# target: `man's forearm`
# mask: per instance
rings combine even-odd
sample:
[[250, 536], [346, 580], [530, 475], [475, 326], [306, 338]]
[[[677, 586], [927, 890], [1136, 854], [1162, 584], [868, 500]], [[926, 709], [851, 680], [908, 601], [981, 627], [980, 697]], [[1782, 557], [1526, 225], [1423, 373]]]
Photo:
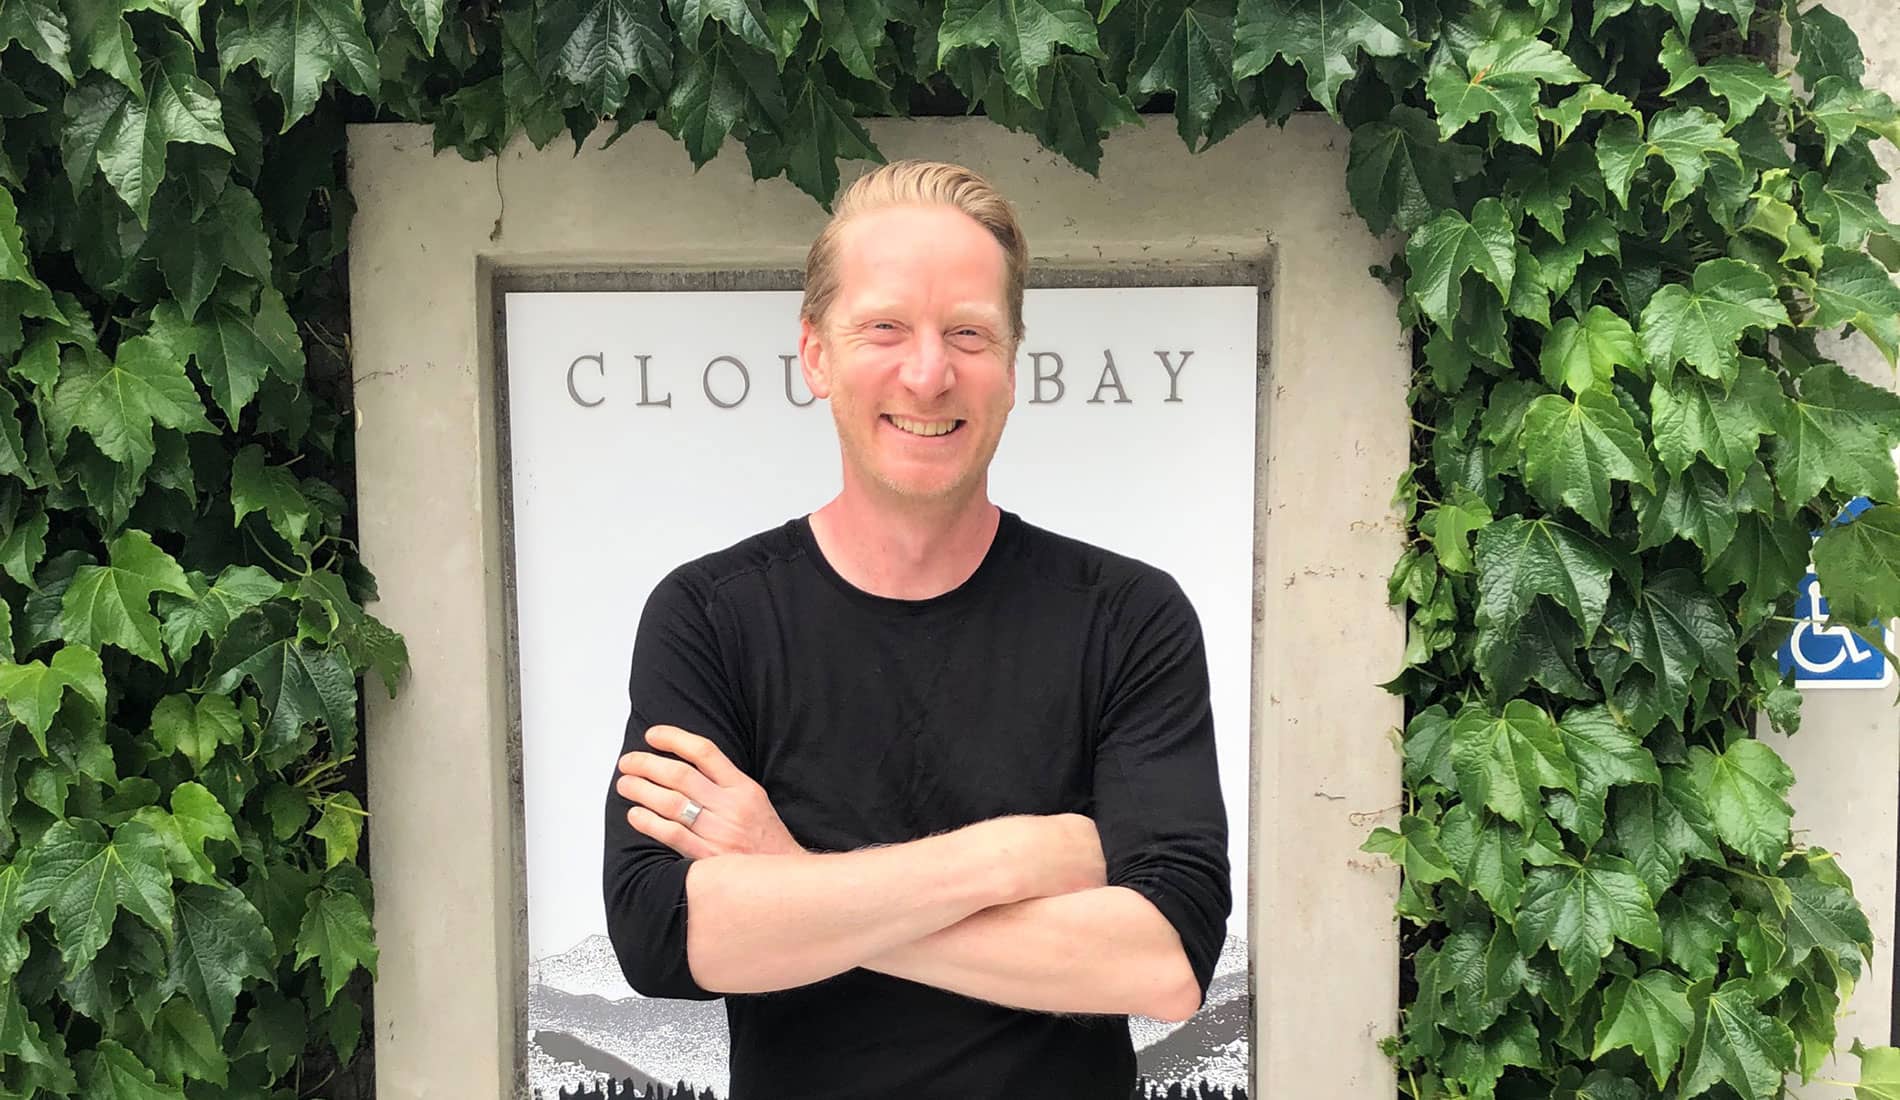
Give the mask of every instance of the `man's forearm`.
[[712, 992], [763, 992], [805, 985], [859, 966], [868, 958], [946, 928], [983, 909], [1034, 895], [1036, 884], [1016, 871], [1023, 859], [1010, 845], [1025, 833], [989, 822], [903, 844], [841, 853], [778, 855], [729, 854], [695, 861], [687, 875], [687, 942], [689, 966], [696, 982]]
[[1174, 927], [1143, 895], [1124, 887], [1104, 887], [1057, 896], [1039, 897], [986, 909], [952, 925], [874, 956], [861, 964], [866, 968], [992, 1002], [1033, 1011], [1145, 1015], [1166, 1020], [1183, 1020], [1199, 1008], [1201, 992]]

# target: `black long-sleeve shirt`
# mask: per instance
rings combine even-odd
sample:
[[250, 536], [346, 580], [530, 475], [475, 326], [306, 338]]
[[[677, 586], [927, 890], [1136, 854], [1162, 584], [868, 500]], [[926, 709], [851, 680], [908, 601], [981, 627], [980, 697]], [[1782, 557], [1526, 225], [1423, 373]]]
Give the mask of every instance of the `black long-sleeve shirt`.
[[[643, 750], [648, 726], [668, 723], [708, 737], [763, 787], [794, 838], [810, 851], [842, 851], [912, 840], [1003, 815], [1076, 812], [1095, 820], [1106, 857], [1108, 883], [1139, 891], [1174, 925], [1205, 995], [1231, 908], [1226, 819], [1218, 780], [1204, 647], [1197, 617], [1178, 585], [1162, 570], [1032, 526], [1007, 511], [978, 570], [955, 590], [924, 601], [877, 597], [853, 586], [828, 565], [803, 517], [675, 569], [649, 597], [634, 644], [624, 751]], [[1135, 1083], [1135, 1060], [1125, 1016], [1052, 1015], [1008, 1008], [860, 968], [773, 994], [728, 995], [732, 1100], [925, 1100], [1041, 1089], [1067, 1100], [1127, 1100]], [[713, 999], [690, 975], [686, 948], [688, 860], [627, 825], [628, 804], [609, 785], [605, 816], [604, 896], [609, 934], [627, 981], [645, 996]]]

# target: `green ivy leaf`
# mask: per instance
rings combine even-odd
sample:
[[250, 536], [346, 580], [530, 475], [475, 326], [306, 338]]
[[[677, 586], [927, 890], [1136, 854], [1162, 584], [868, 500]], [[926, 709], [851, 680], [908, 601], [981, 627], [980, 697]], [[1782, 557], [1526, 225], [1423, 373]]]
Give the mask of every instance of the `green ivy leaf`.
[[1480, 598], [1477, 616], [1479, 624], [1507, 628], [1521, 619], [1536, 595], [1548, 595], [1565, 608], [1582, 629], [1585, 637], [1593, 636], [1604, 614], [1614, 562], [1609, 552], [1592, 538], [1547, 519], [1528, 520], [1514, 516], [1501, 519], [1478, 531], [1475, 550]]
[[231, 1022], [237, 997], [246, 978], [271, 979], [275, 952], [271, 936], [263, 918], [239, 889], [222, 883], [208, 885], [186, 885], [178, 888], [176, 906], [176, 935], [170, 959], [167, 989], [182, 990], [207, 1018], [216, 1034], [223, 1035]]
[[30, 288], [43, 289], [43, 285], [31, 274], [21, 230], [17, 222], [18, 212], [11, 193], [0, 187], [0, 281], [22, 284]]
[[[1714, 843], [1714, 829], [1684, 770], [1670, 766], [1659, 771], [1659, 785], [1624, 788], [1612, 791], [1608, 806], [1608, 821], [1612, 850], [1630, 860], [1654, 897], [1660, 898], [1677, 880], [1686, 861], [1695, 858], [1719, 863], [1721, 855]], [[1666, 937], [1669, 924], [1664, 922]]]
[[1790, 592], [1807, 568], [1811, 543], [1805, 524], [1795, 520], [1745, 514], [1737, 518], [1737, 533], [1726, 550], [1708, 565], [1708, 579], [1723, 589], [1743, 584], [1750, 605], [1770, 606]]
[[102, 719], [107, 711], [106, 683], [98, 653], [84, 644], [66, 644], [53, 657], [49, 666], [35, 659], [22, 664], [0, 664], [0, 700], [4, 700], [8, 713], [23, 725], [34, 738], [42, 756], [47, 754], [46, 734], [59, 711], [66, 692], [70, 690], [89, 703]]
[[357, 665], [375, 669], [393, 698], [397, 682], [408, 664], [408, 653], [403, 639], [355, 603], [340, 575], [317, 570], [298, 581], [298, 596], [316, 601], [326, 610], [333, 641], [341, 642]]
[[160, 602], [164, 617], [160, 632], [167, 652], [177, 661], [185, 661], [200, 641], [208, 637], [215, 642], [222, 639], [231, 622], [246, 610], [281, 594], [284, 585], [257, 566], [227, 566], [214, 584], [204, 588], [202, 577], [196, 574], [188, 576], [194, 595], [189, 601], [161, 597]]
[[150, 828], [164, 843], [173, 877], [182, 881], [203, 884], [216, 883], [218, 871], [215, 861], [203, 851], [206, 840], [221, 840], [237, 846], [238, 838], [232, 820], [213, 794], [199, 783], [187, 781], [172, 790], [169, 813], [154, 805], [142, 806], [131, 818]]
[[[213, 291], [223, 270], [228, 269], [268, 284], [272, 262], [270, 244], [264, 228], [262, 211], [256, 198], [242, 187], [226, 187], [200, 218], [192, 220], [188, 231], [182, 224], [173, 232], [161, 233], [154, 238], [156, 258], [168, 286], [177, 297], [186, 317], [194, 317]], [[174, 211], [181, 221], [187, 216], [183, 211]]]
[[818, 0], [818, 14], [822, 39], [850, 73], [862, 79], [883, 85], [885, 81], [878, 71], [877, 56], [887, 38], [886, 26], [892, 16], [882, 0]]
[[302, 541], [305, 528], [311, 516], [312, 506], [299, 489], [297, 479], [286, 467], [266, 465], [264, 448], [252, 444], [242, 449], [234, 459], [232, 469], [231, 496], [234, 526], [241, 524], [244, 517], [253, 512], [264, 512], [273, 529], [293, 546]]
[[1037, 86], [1037, 72], [1049, 64], [1059, 44], [1081, 53], [1099, 57], [1101, 53], [1094, 20], [1081, 0], [947, 0], [938, 41], [938, 64], [954, 50], [963, 47], [995, 46], [999, 52], [1004, 74], [1012, 91], [1036, 106], [1043, 106]]
[[354, 895], [319, 889], [311, 893], [296, 941], [296, 964], [300, 966], [313, 958], [317, 960], [323, 981], [326, 1005], [333, 1001], [336, 993], [359, 965], [375, 974], [378, 952], [372, 940], [370, 921], [361, 904]]
[[227, 423], [236, 424], [267, 373], [293, 384], [303, 381], [305, 359], [300, 336], [281, 296], [274, 288], [264, 287], [255, 310], [232, 300], [216, 300], [190, 351], [217, 405], [225, 412]]
[[106, 831], [95, 821], [59, 821], [41, 837], [21, 897], [28, 914], [49, 908], [56, 939], [71, 977], [92, 961], [110, 936], [115, 913], [122, 907], [170, 940], [172, 934], [171, 883], [163, 841], [145, 825], [130, 821], [120, 826], [108, 841]]
[[[309, 831], [325, 843], [325, 870], [345, 862], [353, 862], [357, 856], [359, 840], [366, 814], [355, 795], [345, 791], [326, 800], [319, 821]], [[1417, 858], [1406, 860], [1407, 873], [1429, 873], [1429, 848]], [[1409, 834], [1405, 843], [1430, 843], [1429, 834], [1414, 840]], [[1449, 877], [1449, 870], [1444, 870], [1445, 877]]]
[[300, 643], [291, 610], [279, 604], [268, 604], [242, 613], [213, 650], [207, 692], [231, 692], [246, 678], [256, 684], [269, 715], [264, 727], [264, 751], [271, 755], [293, 747], [304, 724], [314, 720], [325, 723], [340, 755], [348, 753], [355, 737], [355, 685], [353, 673], [331, 652]]
[[1442, 326], [1450, 326], [1461, 308], [1463, 275], [1475, 270], [1503, 296], [1508, 295], [1514, 276], [1517, 251], [1516, 233], [1509, 213], [1498, 199], [1486, 198], [1477, 204], [1469, 221], [1454, 211], [1446, 211], [1416, 231], [1407, 244], [1406, 257], [1410, 273], [1405, 290], [1417, 300], [1426, 315]]
[[209, 432], [214, 430], [204, 416], [203, 406], [182, 365], [165, 344], [147, 335], [122, 341], [113, 360], [90, 348], [69, 348], [46, 416], [52, 438], [63, 441], [75, 427], [87, 433], [106, 456], [126, 467], [134, 476], [145, 473], [156, 453], [152, 432], [154, 425], [190, 432]]
[[203, 695], [194, 703], [187, 695], [173, 694], [164, 697], [154, 709], [151, 719], [151, 731], [154, 742], [164, 751], [181, 753], [201, 772], [221, 745], [241, 745], [243, 729], [235, 705], [229, 696], [220, 694]]
[[1578, 775], [1566, 753], [1559, 729], [1544, 710], [1524, 700], [1510, 700], [1498, 714], [1474, 703], [1461, 710], [1451, 727], [1452, 757], [1460, 794], [1469, 804], [1486, 806], [1515, 823], [1526, 825], [1541, 807], [1541, 788], [1578, 791]]
[[333, 79], [348, 91], [367, 97], [374, 95], [381, 79], [375, 50], [367, 36], [358, 0], [256, 0], [225, 11], [218, 23], [219, 66], [226, 77], [244, 64], [253, 63], [285, 104], [280, 134], [311, 112], [326, 84]]
[[1770, 890], [1784, 919], [1791, 965], [1798, 965], [1813, 951], [1820, 951], [1848, 980], [1843, 987], [1860, 977], [1863, 960], [1871, 961], [1872, 934], [1867, 918], [1849, 889], [1810, 875], [1786, 878], [1786, 889]]
[[26, 906], [26, 881], [31, 867], [32, 853], [23, 853], [12, 864], [0, 865], [0, 975], [9, 985], [30, 953], [31, 945], [22, 927], [33, 916]]
[[1535, 150], [1540, 149], [1535, 110], [1538, 94], [1543, 84], [1565, 85], [1586, 82], [1587, 76], [1553, 46], [1535, 37], [1486, 39], [1473, 48], [1463, 68], [1447, 58], [1428, 72], [1425, 91], [1437, 110], [1441, 135], [1446, 139], [1487, 113], [1494, 116], [1501, 139]]
[[1536, 114], [1539, 119], [1553, 123], [1557, 130], [1557, 145], [1562, 146], [1582, 124], [1585, 114], [1613, 113], [1631, 117], [1638, 117], [1634, 105], [1623, 95], [1606, 90], [1600, 84], [1588, 83], [1577, 89], [1553, 108], [1537, 107]]
[[1178, 132], [1190, 149], [1199, 148], [1208, 135], [1211, 122], [1223, 99], [1238, 95], [1232, 78], [1235, 28], [1235, 0], [1194, 0], [1185, 4], [1175, 1], [1152, 7], [1129, 76], [1129, 95], [1140, 98], [1163, 91], [1174, 92]]
[[[1665, 957], [1694, 979], [1713, 978], [1718, 972], [1725, 948], [1735, 939], [1734, 910], [1728, 889], [1706, 876], [1687, 880], [1679, 892], [1665, 895], [1657, 906], [1663, 930]], [[1719, 862], [1720, 856], [1709, 857]]]
[[1751, 475], [1740, 489], [1734, 490], [1706, 463], [1697, 461], [1677, 477], [1664, 476], [1658, 491], [1653, 494], [1638, 489], [1631, 494], [1638, 511], [1640, 530], [1639, 550], [1661, 546], [1678, 537], [1693, 543], [1701, 550], [1705, 561], [1712, 560], [1724, 551], [1736, 533], [1740, 512], [1765, 511], [1773, 506], [1773, 491], [1762, 465], [1751, 466]]
[[1006, 126], [1033, 134], [1045, 145], [1092, 175], [1099, 172], [1102, 154], [1102, 138], [1116, 127], [1140, 123], [1133, 105], [1116, 85], [1105, 80], [1098, 59], [1074, 53], [1062, 53], [1037, 76], [1041, 100], [1046, 106], [1040, 110], [1001, 86], [983, 98], [991, 117]]
[[1410, 51], [1410, 36], [1399, 0], [1240, 0], [1235, 35], [1234, 78], [1241, 81], [1266, 71], [1276, 56], [1304, 69], [1309, 93], [1328, 113], [1336, 113], [1339, 87], [1359, 71], [1359, 53], [1372, 57], [1400, 57]]
[[1786, 397], [1761, 361], [1745, 357], [1740, 360], [1734, 380], [1727, 388], [1686, 375], [1659, 379], [1651, 390], [1651, 424], [1658, 456], [1669, 473], [1682, 474], [1700, 454], [1726, 473], [1730, 489], [1738, 488], [1753, 465], [1762, 435], [1775, 433]]
[[139, 1052], [165, 1082], [182, 1086], [191, 1078], [222, 1086], [229, 1082], [229, 1062], [218, 1035], [214, 1034], [205, 1016], [186, 999], [174, 997], [161, 1007], [139, 1047]]
[[1849, 324], [1869, 339], [1893, 365], [1900, 350], [1900, 289], [1895, 286], [1888, 271], [1864, 253], [1829, 247], [1825, 251], [1823, 264], [1816, 279], [1813, 294], [1816, 311], [1802, 323], [1806, 327], [1826, 330]]
[[1441, 1066], [1445, 1074], [1465, 1087], [1466, 1095], [1477, 1097], [1492, 1097], [1498, 1081], [1508, 1066], [1533, 1066], [1542, 1064], [1543, 1056], [1536, 1027], [1527, 1014], [1511, 1014], [1480, 1036], [1473, 1038], [1455, 1035], [1449, 1041]]
[[828, 203], [840, 184], [836, 160], [841, 157], [878, 161], [883, 159], [847, 103], [838, 98], [817, 69], [790, 70], [792, 93], [782, 135], [752, 134], [746, 140], [756, 176], [783, 171], [789, 180], [821, 203]]
[[102, 1039], [94, 1049], [81, 1052], [75, 1060], [85, 1097], [103, 1100], [186, 1100], [179, 1088], [160, 1084], [151, 1069], [129, 1050], [111, 1039]]
[[1540, 396], [1527, 408], [1520, 440], [1524, 453], [1524, 476], [1531, 489], [1547, 507], [1570, 506], [1600, 531], [1608, 534], [1611, 480], [1623, 480], [1654, 489], [1647, 446], [1628, 412], [1608, 390], [1592, 388], [1577, 393], [1571, 401], [1556, 395]]
[[1659, 1089], [1663, 1087], [1676, 1066], [1693, 1020], [1683, 980], [1663, 970], [1649, 970], [1634, 978], [1623, 977], [1615, 980], [1606, 992], [1602, 1017], [1597, 1025], [1595, 1045], [1591, 1057], [1600, 1058], [1610, 1051], [1625, 1046], [1638, 1054], [1649, 1067]]
[[1615, 367], [1622, 366], [1641, 375], [1648, 366], [1634, 330], [1627, 320], [1605, 306], [1596, 305], [1582, 319], [1564, 318], [1557, 321], [1545, 338], [1540, 360], [1541, 376], [1553, 387], [1567, 387], [1574, 393], [1606, 386], [1613, 376]]
[[8, 0], [0, 5], [0, 50], [11, 42], [18, 42], [44, 64], [51, 68], [69, 84], [73, 83], [74, 75], [68, 58], [70, 43], [67, 20], [59, 5], [48, 0]]
[[1699, 746], [1691, 749], [1689, 760], [1693, 785], [1707, 807], [1717, 834], [1729, 847], [1758, 864], [1775, 866], [1788, 843], [1791, 814], [1785, 795], [1793, 783], [1792, 771], [1772, 749], [1758, 741], [1745, 739], [1737, 741], [1719, 755]]
[[1856, 1100], [1900, 1100], [1900, 1050], [1893, 1047], [1866, 1047], [1857, 1039], [1851, 1049], [1860, 1062], [1860, 1081], [1854, 1086]]
[[1603, 959], [1618, 940], [1655, 953], [1661, 951], [1661, 932], [1647, 888], [1628, 862], [1608, 855], [1592, 854], [1585, 862], [1532, 870], [1528, 876], [1525, 896], [1515, 924], [1521, 946], [1527, 954], [1546, 944], [1556, 951], [1564, 972], [1582, 985], [1594, 983]]
[[736, 124], [752, 109], [776, 124], [783, 124], [788, 112], [773, 57], [735, 40], [716, 35], [712, 44], [702, 55], [682, 52], [676, 63], [678, 72], [659, 122], [683, 142], [696, 168], [710, 161]]
[[[555, 72], [580, 90], [581, 102], [592, 113], [604, 116], [616, 113], [627, 100], [630, 79], [636, 77], [648, 87], [663, 92], [672, 86], [674, 32], [666, 24], [661, 0], [563, 0], [539, 7], [534, 29], [543, 49], [555, 55]], [[765, 38], [756, 4], [737, 3], [720, 8], [720, 13], [740, 19], [741, 26], [757, 32], [746, 39], [768, 51], [772, 44]], [[685, 38], [693, 41], [712, 11], [696, 4], [689, 10], [682, 7], [677, 13], [701, 20], [685, 30]]]
[[99, 648], [106, 644], [115, 645], [164, 669], [166, 664], [160, 650], [159, 623], [150, 610], [152, 592], [161, 591], [189, 597], [194, 594], [179, 564], [141, 531], [128, 530], [109, 545], [109, 566], [83, 565], [76, 572], [62, 599], [61, 630], [68, 640]]
[[1499, 816], [1461, 803], [1446, 812], [1438, 832], [1439, 849], [1451, 869], [1455, 879], [1481, 896], [1498, 915], [1507, 917], [1515, 913], [1523, 889], [1524, 839], [1520, 830]]
[[1817, 171], [1810, 171], [1801, 176], [1799, 184], [1804, 212], [1820, 230], [1825, 243], [1850, 250], [1859, 250], [1871, 235], [1890, 236], [1900, 235], [1900, 230], [1880, 210], [1874, 195], [1862, 185], [1850, 185]]
[[1373, 233], [1385, 233], [1391, 226], [1408, 233], [1429, 221], [1438, 211], [1455, 206], [1452, 184], [1474, 172], [1479, 152], [1468, 145], [1442, 142], [1430, 116], [1415, 107], [1396, 106], [1387, 118], [1363, 124], [1353, 131], [1347, 173], [1347, 189], [1352, 202]]
[[1603, 833], [1605, 815], [1605, 801], [1613, 786], [1632, 784], [1660, 785], [1661, 777], [1652, 754], [1644, 748], [1640, 737], [1619, 722], [1603, 706], [1571, 707], [1559, 723], [1564, 751], [1573, 764], [1578, 778], [1577, 801], [1585, 828], [1579, 830], [1580, 839], [1593, 846]]
[[194, 55], [182, 38], [168, 33], [157, 56], [143, 64], [142, 88], [89, 77], [68, 96], [65, 109], [69, 158], [77, 151], [86, 159], [67, 168], [80, 173], [77, 183], [89, 175], [94, 161], [143, 225], [164, 172], [167, 145], [174, 142], [210, 145], [231, 152], [223, 127], [221, 103], [213, 89], [197, 76]]
[[1783, 1068], [1794, 1064], [1794, 1038], [1785, 1024], [1758, 1011], [1756, 1000], [1745, 982], [1732, 979], [1711, 995], [1712, 980], [1704, 980], [1690, 987], [1688, 996], [1695, 1016], [1684, 1056], [1680, 1092], [1686, 1100], [1700, 1095], [1719, 1082], [1726, 1082], [1748, 1100], [1767, 1100], [1781, 1092]]
[[1453, 996], [1454, 1012], [1460, 1030], [1470, 1034], [1481, 1033], [1497, 1021], [1524, 980], [1525, 965], [1505, 927], [1493, 931], [1480, 924], [1470, 924], [1447, 936], [1439, 952], [1436, 978], [1439, 992]]
[[1884, 621], [1900, 613], [1900, 506], [1880, 505], [1864, 511], [1849, 522], [1830, 525], [1813, 545], [1812, 558], [1829, 603], [1829, 616], [1832, 621], [1860, 625]]
[[1900, 397], [1850, 376], [1835, 363], [1821, 363], [1800, 376], [1799, 395], [1786, 404], [1772, 458], [1775, 479], [1785, 500], [1798, 503], [1810, 501], [1829, 483], [1845, 496], [1866, 495], [1885, 502], [1900, 499], [1891, 449], [1900, 439]]
[[1827, 77], [1814, 86], [1812, 98], [1806, 105], [1806, 117], [1821, 134], [1824, 144], [1823, 163], [1831, 162], [1840, 145], [1852, 141], [1862, 129], [1891, 142], [1900, 141], [1900, 117], [1891, 98], [1883, 91], [1861, 87], [1840, 77]]
[[1645, 581], [1630, 597], [1613, 597], [1606, 620], [1615, 642], [1597, 661], [1598, 673], [1613, 692], [1625, 671], [1638, 665], [1651, 671], [1664, 708], [1675, 714], [1688, 704], [1691, 682], [1698, 671], [1718, 681], [1736, 682], [1737, 640], [1726, 611], [1691, 571], [1679, 569], [1661, 572]]
[[1791, 321], [1766, 274], [1741, 261], [1726, 258], [1707, 261], [1696, 267], [1690, 288], [1676, 283], [1660, 288], [1642, 311], [1642, 341], [1651, 366], [1659, 378], [1670, 377], [1677, 363], [1686, 361], [1704, 376], [1726, 383], [1734, 382], [1740, 370], [1739, 340], [1750, 330], [1788, 326]]
[[1556, 694], [1575, 699], [1595, 699], [1599, 693], [1583, 679], [1576, 655], [1583, 641], [1575, 621], [1566, 617], [1566, 612], [1548, 599], [1536, 599], [1524, 617], [1507, 628], [1485, 623], [1480, 625], [1473, 660], [1486, 686], [1498, 698], [1519, 694], [1528, 682], [1535, 681]]

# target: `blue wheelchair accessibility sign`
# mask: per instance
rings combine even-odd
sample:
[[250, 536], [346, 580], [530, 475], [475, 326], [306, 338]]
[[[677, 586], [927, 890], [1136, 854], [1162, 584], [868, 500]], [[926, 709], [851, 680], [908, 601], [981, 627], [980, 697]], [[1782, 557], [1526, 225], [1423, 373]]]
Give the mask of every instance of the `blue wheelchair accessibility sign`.
[[[1779, 651], [1780, 667], [1784, 675], [1793, 670], [1795, 685], [1805, 688], [1874, 688], [1888, 686], [1894, 682], [1894, 669], [1880, 652], [1842, 625], [1825, 623], [1829, 607], [1812, 570], [1803, 577], [1794, 614], [1799, 621]], [[1890, 626], [1882, 631], [1888, 650], [1894, 647], [1894, 634]]]
[[[1784, 676], [1793, 670], [1796, 686], [1806, 688], [1874, 688], [1888, 686], [1894, 682], [1894, 668], [1880, 652], [1843, 625], [1827, 624], [1828, 606], [1812, 568], [1802, 579], [1794, 614], [1799, 622], [1779, 650], [1780, 670]], [[1849, 522], [1873, 505], [1868, 498], [1860, 497], [1851, 501], [1833, 521], [1836, 525]], [[1882, 639], [1889, 652], [1894, 650], [1894, 632], [1890, 624], [1882, 628]]]

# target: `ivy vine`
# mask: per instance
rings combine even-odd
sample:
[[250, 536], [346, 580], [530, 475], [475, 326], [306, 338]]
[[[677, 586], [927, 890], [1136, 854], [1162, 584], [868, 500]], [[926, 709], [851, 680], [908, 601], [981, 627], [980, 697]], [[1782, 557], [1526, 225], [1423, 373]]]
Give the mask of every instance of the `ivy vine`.
[[[1900, 400], [1826, 358], [1835, 328], [1854, 328], [1892, 360], [1900, 348], [1900, 230], [1878, 210], [1875, 140], [1900, 141], [1900, 113], [1866, 76], [1853, 30], [1823, 6], [1790, 0], [748, 0], [0, 0], [0, 1044], [0, 1097], [212, 1098], [324, 1095], [359, 1055], [372, 942], [357, 750], [358, 677], [393, 693], [407, 663], [402, 641], [362, 608], [376, 593], [351, 540], [344, 123], [388, 118], [433, 124], [437, 147], [480, 159], [512, 141], [608, 141], [652, 119], [699, 165], [736, 142], [759, 178], [782, 176], [823, 203], [837, 192], [840, 160], [880, 157], [859, 118], [977, 110], [1095, 172], [1109, 132], [1165, 110], [1190, 149], [1313, 106], [1350, 128], [1349, 196], [1371, 230], [1408, 235], [1389, 270], [1416, 338], [1415, 455], [1397, 494], [1412, 536], [1389, 586], [1411, 623], [1401, 669], [1407, 813], [1367, 842], [1403, 867], [1407, 1004], [1391, 1047], [1407, 1097], [1770, 1098], [1834, 1049], [1836, 1011], [1869, 957], [1872, 934], [1836, 861], [1791, 839], [1788, 767], [1752, 734], [1758, 716], [1792, 731], [1800, 701], [1773, 659], [1810, 554], [1844, 624], [1900, 614]], [[1864, 1053], [1863, 1096], [1900, 1096], [1900, 1052]]]

